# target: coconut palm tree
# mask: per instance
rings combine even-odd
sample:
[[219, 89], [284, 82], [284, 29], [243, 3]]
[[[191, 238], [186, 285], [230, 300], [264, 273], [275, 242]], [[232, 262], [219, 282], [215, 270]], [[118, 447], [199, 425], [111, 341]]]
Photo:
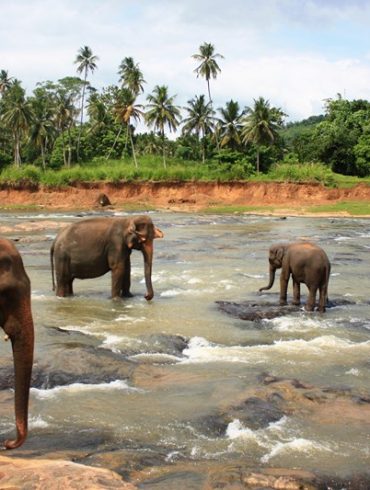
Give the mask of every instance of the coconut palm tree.
[[[57, 92], [56, 100], [55, 117], [56, 126], [60, 135], [61, 135], [62, 141], [63, 154], [64, 166], [70, 167], [72, 156], [72, 146], [71, 129], [74, 125], [76, 110], [74, 104], [74, 98], [73, 93], [66, 92], [64, 89]], [[65, 136], [65, 132], [67, 132], [68, 140], [68, 147], [66, 147]]]
[[24, 90], [18, 81], [15, 81], [12, 85], [8, 92], [6, 108], [1, 117], [4, 124], [8, 126], [12, 133], [14, 141], [14, 162], [15, 166], [19, 167], [21, 163], [20, 147], [22, 138], [30, 126], [33, 118], [33, 111], [30, 102], [26, 99]]
[[123, 87], [130, 89], [136, 96], [144, 92], [143, 84], [146, 83], [144, 79], [138, 63], [135, 63], [132, 57], [125, 57], [120, 64], [118, 73], [120, 76], [120, 81]]
[[243, 143], [253, 143], [256, 147], [257, 152], [256, 163], [257, 174], [260, 169], [260, 147], [264, 145], [270, 145], [274, 143], [278, 135], [278, 129], [281, 128], [285, 114], [279, 108], [271, 107], [269, 101], [261, 97], [259, 98], [254, 100], [254, 104], [253, 108], [247, 107], [245, 111], [245, 115], [242, 120], [242, 130], [241, 134]]
[[136, 100], [135, 94], [129, 88], [121, 88], [117, 95], [117, 99], [112, 109], [116, 122], [122, 124], [120, 128], [113, 145], [106, 159], [108, 159], [121, 133], [123, 127], [126, 126], [127, 135], [126, 142], [129, 138], [131, 146], [135, 165], [136, 168], [138, 168], [132, 134], [130, 122], [133, 118], [136, 122], [140, 121], [141, 116], [143, 116], [142, 105], [138, 104], [135, 104]]
[[215, 52], [215, 47], [210, 43], [204, 42], [199, 48], [199, 52], [191, 56], [200, 63], [194, 71], [197, 75], [197, 77], [201, 76], [205, 78], [207, 85], [208, 90], [209, 100], [212, 103], [210, 88], [210, 78], [216, 79], [218, 74], [221, 70], [216, 60], [218, 58], [225, 58], [220, 54]]
[[218, 128], [220, 136], [220, 148], [227, 147], [227, 146], [233, 149], [237, 149], [241, 143], [241, 130], [242, 126], [241, 121], [242, 115], [238, 102], [234, 101], [231, 99], [224, 108], [217, 108], [221, 116], [218, 120]]
[[166, 169], [165, 142], [165, 128], [167, 127], [170, 132], [175, 131], [179, 124], [180, 112], [179, 108], [174, 103], [175, 96], [169, 96], [167, 86], [160, 86], [158, 85], [154, 87], [152, 94], [147, 95], [148, 104], [147, 105], [147, 112], [145, 113], [145, 117], [147, 124], [157, 130], [161, 138], [162, 142], [163, 165]]
[[77, 71], [79, 74], [83, 74], [84, 78], [84, 82], [82, 86], [81, 104], [80, 127], [78, 136], [77, 149], [77, 160], [79, 156], [79, 150], [81, 135], [83, 120], [84, 101], [87, 82], [88, 71], [92, 73], [98, 68], [96, 63], [99, 58], [94, 55], [90, 47], [86, 46], [80, 48], [74, 63], [79, 65], [77, 67]]
[[10, 88], [13, 82], [14, 81], [12, 77], [9, 77], [8, 72], [8, 71], [2, 69], [1, 71], [0, 69], [0, 93], [2, 96], [5, 92], [7, 90]]
[[36, 97], [33, 101], [33, 105], [34, 117], [30, 129], [30, 142], [34, 144], [36, 148], [40, 150], [44, 171], [46, 168], [46, 156], [48, 147], [51, 145], [56, 135], [56, 129], [54, 123], [54, 115], [53, 108], [48, 103], [48, 101], [41, 97]]
[[199, 144], [203, 139], [202, 152], [202, 161], [205, 162], [205, 139], [206, 135], [211, 134], [214, 128], [214, 113], [211, 102], [205, 103], [205, 95], [200, 95], [188, 101], [188, 106], [184, 108], [189, 115], [182, 120], [183, 126], [182, 131], [183, 135], [194, 134], [197, 136]]

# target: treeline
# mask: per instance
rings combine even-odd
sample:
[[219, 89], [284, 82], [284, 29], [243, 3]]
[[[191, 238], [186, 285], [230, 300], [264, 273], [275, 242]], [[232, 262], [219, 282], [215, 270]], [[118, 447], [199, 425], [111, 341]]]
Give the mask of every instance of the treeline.
[[[88, 75], [96, 70], [98, 59], [87, 45], [80, 49], [75, 61], [79, 76], [69, 76], [55, 82], [49, 81], [38, 83], [32, 94], [28, 96], [19, 80], [10, 76], [6, 70], [0, 70], [0, 170], [11, 165], [31, 164], [44, 170], [59, 169], [130, 158], [135, 169], [140, 166], [140, 160], [151, 155], [160, 155], [165, 170], [169, 156], [183, 162], [196, 162], [204, 168], [221, 168], [236, 178], [247, 178], [256, 173], [270, 171], [273, 165], [281, 162], [293, 165], [305, 163], [316, 164], [345, 175], [364, 176], [370, 175], [370, 103], [365, 100], [348, 101], [340, 96], [326, 101], [324, 114], [295, 123], [285, 123], [286, 115], [280, 108], [272, 106], [263, 96], [255, 99], [251, 107], [241, 107], [237, 101], [231, 100], [222, 107], [217, 107], [212, 100], [210, 82], [221, 71], [216, 59], [223, 57], [215, 52], [212, 44], [204, 43], [193, 57], [199, 64], [194, 70], [199, 77], [203, 77], [207, 84], [207, 95], [195, 95], [184, 108], [176, 105], [176, 95], [171, 95], [167, 86], [157, 84], [149, 94], [144, 93], [145, 80], [139, 65], [130, 57], [124, 58], [118, 69], [118, 83], [97, 91], [88, 80]], [[139, 133], [136, 128], [139, 124], [148, 131]], [[167, 138], [172, 131], [176, 138]]]

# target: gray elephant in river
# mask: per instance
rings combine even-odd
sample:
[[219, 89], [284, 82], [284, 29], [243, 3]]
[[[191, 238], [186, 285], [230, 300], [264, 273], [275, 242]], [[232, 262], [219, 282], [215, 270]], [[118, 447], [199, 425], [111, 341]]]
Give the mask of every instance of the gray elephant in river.
[[82, 220], [66, 227], [59, 232], [52, 245], [50, 253], [53, 287], [55, 291], [54, 270], [54, 260], [55, 262], [56, 288], [57, 296], [65, 297], [73, 295], [72, 283], [75, 278], [82, 279], [100, 277], [110, 270], [112, 275], [112, 283], [111, 288], [112, 298], [131, 296], [130, 289], [131, 264], [130, 257], [132, 249], [141, 250], [144, 258], [144, 273], [147, 291], [145, 296], [146, 300], [151, 300], [154, 295], [151, 278], [153, 255], [153, 240], [164, 236], [161, 230], [155, 227], [151, 219], [146, 215], [126, 218], [114, 217], [101, 217]]
[[31, 287], [30, 280], [25, 270], [21, 256], [12, 242], [0, 237], [0, 326], [11, 341], [13, 353], [14, 371], [14, 381], [15, 387], [14, 391], [15, 403], [16, 435], [15, 440], [7, 440], [4, 444], [6, 449], [13, 449], [22, 445], [27, 437], [28, 429], [28, 414], [29, 396], [34, 350], [34, 327], [31, 308]]
[[287, 305], [287, 294], [288, 282], [291, 274], [293, 281], [293, 305], [300, 305], [300, 284], [303, 283], [308, 287], [309, 295], [305, 307], [306, 310], [311, 311], [314, 309], [317, 290], [319, 290], [319, 299], [318, 310], [324, 313], [328, 298], [328, 284], [330, 275], [331, 265], [326, 253], [321, 247], [309, 242], [296, 242], [288, 244], [276, 244], [271, 246], [269, 250], [270, 276], [269, 284], [265, 287], [260, 288], [259, 291], [267, 290], [271, 288], [274, 282], [276, 269], [281, 269], [280, 282], [280, 305]]

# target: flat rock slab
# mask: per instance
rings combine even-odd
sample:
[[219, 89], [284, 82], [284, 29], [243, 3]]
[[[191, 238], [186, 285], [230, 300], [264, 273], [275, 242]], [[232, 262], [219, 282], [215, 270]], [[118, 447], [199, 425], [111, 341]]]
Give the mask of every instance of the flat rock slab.
[[106, 469], [89, 467], [67, 461], [34, 459], [30, 460], [18, 458], [11, 458], [0, 456], [0, 484], [1, 488], [16, 489], [23, 489], [27, 488], [37, 490], [55, 489], [60, 488], [82, 490], [100, 490], [110, 489], [133, 490], [138, 487], [124, 481], [120, 476], [112, 471]]
[[276, 305], [269, 303], [258, 303], [251, 301], [247, 301], [240, 303], [225, 301], [215, 301], [220, 311], [242, 320], [253, 321], [258, 321], [264, 319], [270, 319], [299, 311], [301, 307], [291, 305], [283, 306]]
[[[236, 318], [248, 321], [257, 321], [265, 319], [271, 319], [304, 310], [304, 303], [299, 306], [290, 305], [282, 306], [268, 302], [246, 301], [240, 303], [228, 301], [216, 301], [219, 310]], [[338, 306], [350, 305], [354, 303], [347, 300], [341, 299], [331, 300], [326, 307], [327, 309]]]

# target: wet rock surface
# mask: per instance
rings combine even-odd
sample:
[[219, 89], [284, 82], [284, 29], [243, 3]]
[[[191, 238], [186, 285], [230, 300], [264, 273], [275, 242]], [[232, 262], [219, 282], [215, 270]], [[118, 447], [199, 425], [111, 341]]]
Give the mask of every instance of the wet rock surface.
[[[220, 301], [216, 301], [217, 308], [222, 312], [238, 319], [257, 322], [264, 319], [271, 319], [287, 315], [301, 311], [304, 309], [304, 304], [299, 306], [291, 305], [282, 306], [278, 305], [278, 299], [275, 304], [271, 302], [257, 301], [232, 302], [219, 300]], [[350, 305], [354, 303], [344, 299], [337, 299], [328, 301], [327, 309], [340, 306]]]
[[39, 459], [30, 460], [0, 456], [0, 487], [3, 489], [21, 489], [44, 490], [61, 488], [81, 490], [117, 489], [126, 490], [133, 490], [138, 487], [124, 481], [118, 474], [106, 469], [89, 467], [66, 461], [55, 461]]

